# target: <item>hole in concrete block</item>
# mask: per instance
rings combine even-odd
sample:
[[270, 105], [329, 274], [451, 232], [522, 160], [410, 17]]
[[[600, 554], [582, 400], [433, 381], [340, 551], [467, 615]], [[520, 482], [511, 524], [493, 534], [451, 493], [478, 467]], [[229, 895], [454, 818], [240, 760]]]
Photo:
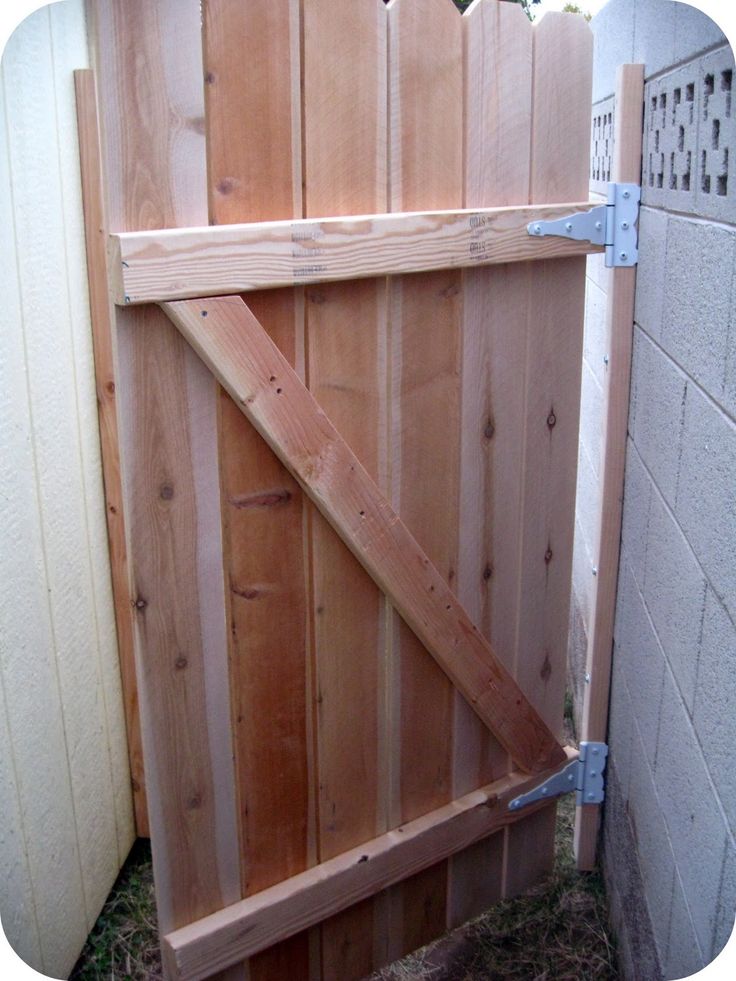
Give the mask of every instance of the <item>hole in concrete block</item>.
[[705, 150], [702, 150], [701, 155], [701, 190], [708, 195], [710, 192], [711, 178], [706, 172], [707, 158], [707, 154]]
[[694, 102], [694, 83], [689, 83], [686, 87], [686, 102]]
[[656, 129], [655, 134], [655, 138], [654, 149], [655, 153], [659, 152], [660, 136], [660, 131]]
[[684, 191], [689, 191], [690, 189], [692, 155], [691, 151], [688, 150], [686, 160], [686, 172], [682, 175], [681, 188]]
[[677, 189], [677, 175], [675, 172], [675, 154], [676, 153], [672, 152], [670, 158], [670, 166], [669, 187], [672, 191]]
[[729, 153], [728, 148], [724, 148], [723, 157], [722, 173], [717, 177], [716, 186], [716, 193], [720, 196], [726, 196], [728, 189], [728, 165]]
[[714, 94], [714, 74], [706, 74], [704, 78], [704, 91], [707, 96]]
[[684, 149], [684, 145], [685, 131], [684, 126], [681, 125], [679, 128], [678, 137], [678, 149], [681, 153]]
[[664, 174], [664, 154], [660, 154], [660, 168], [657, 174], [657, 188], [663, 188]]
[[714, 119], [712, 123], [712, 148], [716, 150], [719, 148], [720, 128], [720, 122], [718, 119]]
[[732, 83], [733, 69], [728, 69], [721, 72], [721, 90], [726, 91], [731, 91], [732, 87]]

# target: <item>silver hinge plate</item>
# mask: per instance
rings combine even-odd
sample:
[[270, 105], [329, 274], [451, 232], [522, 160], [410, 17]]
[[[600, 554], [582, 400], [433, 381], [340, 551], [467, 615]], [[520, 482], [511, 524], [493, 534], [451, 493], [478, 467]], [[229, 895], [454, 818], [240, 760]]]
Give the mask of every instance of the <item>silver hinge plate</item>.
[[637, 225], [641, 192], [640, 185], [624, 183], [609, 183], [607, 187], [607, 203], [582, 212], [554, 220], [532, 222], [528, 224], [528, 234], [536, 237], [557, 236], [580, 241], [589, 241], [593, 244], [605, 246], [605, 266], [610, 267], [625, 267], [637, 265], [638, 257], [638, 238]]
[[550, 799], [563, 793], [576, 791], [576, 805], [601, 803], [604, 799], [604, 773], [608, 751], [607, 744], [600, 742], [581, 742], [579, 758], [568, 763], [563, 769], [534, 789], [512, 800], [508, 805], [510, 810], [517, 810], [541, 800]]

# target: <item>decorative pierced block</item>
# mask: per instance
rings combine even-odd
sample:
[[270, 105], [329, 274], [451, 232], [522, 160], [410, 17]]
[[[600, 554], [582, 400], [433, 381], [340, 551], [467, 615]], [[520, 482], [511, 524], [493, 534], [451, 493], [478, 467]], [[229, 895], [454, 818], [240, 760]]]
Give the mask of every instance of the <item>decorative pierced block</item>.
[[733, 154], [736, 148], [736, 124], [732, 104], [734, 77], [734, 59], [730, 48], [723, 48], [646, 85], [642, 203], [729, 221], [736, 221], [734, 198], [736, 178], [733, 174]]
[[590, 186], [591, 191], [605, 193], [605, 184], [611, 180], [611, 171], [613, 151], [614, 115], [614, 98], [612, 97], [597, 104], [593, 107], [591, 142], [591, 163]]
[[699, 79], [701, 94], [700, 117], [698, 207], [699, 213], [736, 222], [736, 206], [734, 202], [736, 193], [733, 155], [736, 150], [736, 119], [733, 102], [734, 78], [734, 63], [733, 54], [728, 47], [701, 59]]

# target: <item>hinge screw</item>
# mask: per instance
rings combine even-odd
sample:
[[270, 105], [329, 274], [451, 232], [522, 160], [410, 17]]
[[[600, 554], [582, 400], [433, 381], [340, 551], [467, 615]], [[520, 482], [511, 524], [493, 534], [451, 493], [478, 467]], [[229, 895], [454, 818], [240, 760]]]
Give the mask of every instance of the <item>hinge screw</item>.
[[593, 576], [597, 576], [598, 570], [599, 569], [595, 566], [592, 567], [592, 572]]
[[603, 361], [604, 365], [608, 365], [609, 363], [609, 357], [606, 353], [603, 357]]
[[622, 192], [622, 196], [626, 199], [628, 199], [630, 197], [630, 193], [627, 189]]
[[591, 676], [590, 673], [586, 672], [584, 678], [586, 684], [589, 684], [591, 680]]
[[569, 232], [571, 232], [573, 227], [572, 223], [568, 222], [567, 222], [565, 226], [566, 230]]
[[534, 226], [534, 230], [535, 234], [541, 234], [542, 228], [541, 230], [541, 225], [538, 224]]
[[600, 221], [596, 221], [595, 223], [595, 227], [597, 230], [601, 230], [602, 226], [602, 224]]
[[626, 260], [627, 258], [627, 253], [622, 251], [621, 253], [620, 251], [620, 259], [622, 260]]
[[629, 226], [629, 225], [628, 221], [622, 221], [621, 226], [622, 230], [628, 230]]

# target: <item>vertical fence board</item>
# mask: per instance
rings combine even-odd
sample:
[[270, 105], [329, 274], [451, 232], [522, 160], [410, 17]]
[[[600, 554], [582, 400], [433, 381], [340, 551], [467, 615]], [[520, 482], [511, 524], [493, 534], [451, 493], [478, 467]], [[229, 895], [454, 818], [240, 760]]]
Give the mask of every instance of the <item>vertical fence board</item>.
[[[550, 727], [561, 728], [566, 672], [566, 657], [571, 573], [584, 307], [584, 258], [535, 262], [529, 298], [524, 420], [521, 558], [516, 678]], [[530, 202], [541, 203], [587, 197], [592, 35], [586, 22], [576, 14], [548, 13], [535, 27]], [[523, 889], [550, 868], [553, 856], [555, 805], [510, 831], [505, 887], [510, 895]]]
[[[223, 390], [219, 392], [218, 441], [229, 634], [230, 670], [242, 889], [245, 896], [306, 869], [309, 862], [309, 792], [307, 738], [306, 587], [303, 534], [304, 506], [301, 490]], [[294, 0], [252, 5], [228, 0], [207, 0], [204, 6], [204, 60], [209, 216], [214, 224], [301, 217], [301, 193], [299, 4]], [[303, 328], [301, 296], [289, 289], [249, 295], [250, 305], [293, 366], [302, 360]], [[286, 974], [304, 975], [308, 966], [308, 938], [305, 933], [251, 959], [250, 981]]]
[[[312, 511], [311, 528], [319, 824], [318, 839], [320, 860], [328, 859], [384, 830], [380, 725], [382, 717], [383, 601], [379, 591], [319, 513]], [[336, 5], [328, 0], [308, 0], [304, 4], [304, 115], [305, 217], [386, 211], [386, 12], [380, 0]], [[385, 280], [313, 286], [306, 290], [307, 380], [311, 391], [374, 478], [381, 483], [385, 398]], [[322, 930], [322, 977], [344, 981], [366, 975], [373, 966], [374, 901], [367, 901], [324, 923]]]
[[[466, 270], [463, 278], [463, 330], [460, 547], [458, 569], [458, 596], [509, 668], [513, 669], [519, 601], [518, 592], [522, 465], [523, 413], [528, 293], [531, 287], [532, 266], [519, 264]], [[529, 192], [531, 116], [532, 25], [519, 6], [488, 0], [478, 0], [463, 17], [465, 52], [465, 208], [526, 204]], [[502, 896], [504, 833], [452, 858], [450, 924], [455, 925], [477, 914]], [[455, 716], [455, 795], [464, 793], [508, 770], [507, 756], [459, 696]]]
[[[636, 267], [609, 270], [608, 307], [606, 318], [606, 348], [609, 358], [604, 395], [604, 426], [601, 441], [603, 447], [600, 503], [598, 508], [597, 577], [591, 613], [586, 668], [591, 683], [586, 685], [581, 738], [588, 741], [606, 740], [621, 528], [632, 350]], [[622, 65], [617, 72], [612, 181], [639, 183], [641, 179], [642, 140], [642, 106], [644, 94], [644, 67], [640, 65]], [[600, 805], [577, 809], [575, 828], [575, 851], [578, 869], [591, 870], [595, 864]]]
[[[164, 931], [186, 924], [240, 896], [226, 666], [226, 649], [215, 431], [217, 390], [205, 369], [158, 308], [119, 312], [117, 319], [117, 360], [123, 476], [129, 522], [131, 598], [136, 608], [136, 655], [160, 928]], [[163, 227], [206, 222], [205, 165], [202, 126], [200, 11], [197, 0], [148, 4], [138, 0], [93, 0], [90, 5], [104, 133], [104, 161], [109, 190], [108, 213], [112, 229]]]
[[[396, 278], [391, 281], [390, 349], [391, 371], [391, 492], [394, 506], [439, 570], [453, 586], [457, 570], [461, 285], [461, 272], [448, 271]], [[462, 21], [452, 4], [442, 1], [394, 0], [389, 9], [391, 211], [457, 207], [462, 205]], [[394, 681], [400, 687], [394, 733], [398, 786], [394, 817], [407, 821], [449, 800], [452, 795], [452, 762], [453, 690], [406, 624], [396, 618], [392, 626]], [[442, 862], [394, 889], [394, 903], [400, 903], [401, 932], [396, 953], [417, 947], [445, 930], [447, 862]]]
[[83, 69], [75, 72], [79, 148], [84, 212], [90, 315], [94, 347], [95, 374], [111, 579], [114, 603], [118, 655], [123, 695], [136, 830], [139, 836], [150, 836], [148, 821], [142, 741], [135, 667], [132, 611], [130, 601], [122, 484], [120, 464], [113, 347], [114, 316], [107, 285], [106, 237], [108, 229], [105, 209], [94, 71]]

